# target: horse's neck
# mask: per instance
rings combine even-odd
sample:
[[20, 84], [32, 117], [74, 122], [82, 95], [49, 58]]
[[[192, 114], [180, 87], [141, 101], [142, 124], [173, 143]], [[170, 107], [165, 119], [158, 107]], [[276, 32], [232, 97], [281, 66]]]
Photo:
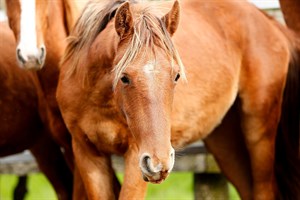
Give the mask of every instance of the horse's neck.
[[85, 5], [87, 1], [83, 0], [64, 0], [64, 5], [66, 12], [66, 16], [68, 29], [69, 33], [71, 33], [70, 32], [74, 26], [79, 16]]
[[39, 79], [46, 97], [49, 103], [52, 108], [56, 108], [57, 106], [55, 95], [56, 91], [59, 73], [59, 62], [63, 54], [66, 47], [66, 42], [67, 34], [69, 34], [75, 23], [79, 15], [87, 1], [81, 0], [70, 0], [52, 1], [50, 0], [51, 4], [50, 12], [48, 20], [49, 20], [49, 25], [47, 34], [46, 39], [47, 55], [44, 69], [38, 72]]
[[51, 107], [57, 107], [55, 96], [59, 73], [59, 61], [63, 54], [66, 47], [67, 29], [65, 25], [65, 15], [63, 3], [62, 1], [48, 1], [50, 2], [48, 10], [49, 14], [48, 19], [48, 24], [45, 36], [45, 43], [47, 51], [46, 60], [45, 65], [43, 69], [37, 72], [38, 74], [39, 80], [42, 87], [45, 95]]

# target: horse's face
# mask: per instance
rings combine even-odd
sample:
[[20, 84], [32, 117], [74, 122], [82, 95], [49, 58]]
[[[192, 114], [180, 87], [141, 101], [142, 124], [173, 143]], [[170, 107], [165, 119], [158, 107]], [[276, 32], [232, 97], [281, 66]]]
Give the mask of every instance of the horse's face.
[[[128, 124], [130, 130], [137, 143], [139, 151], [139, 166], [142, 172], [144, 180], [156, 183], [162, 182], [172, 170], [174, 163], [175, 152], [171, 145], [171, 115], [174, 91], [177, 82], [180, 77], [180, 70], [178, 66], [172, 63], [169, 57], [163, 48], [154, 45], [151, 49], [145, 44], [143, 46], [130, 64], [117, 76], [115, 89], [115, 93], [118, 104]], [[115, 63], [117, 65], [126, 53], [129, 48], [131, 53], [134, 51], [129, 44], [128, 40], [134, 32], [131, 28], [134, 23], [128, 3], [126, 3], [119, 8], [116, 15], [115, 26], [118, 34], [121, 39], [117, 50]], [[169, 15], [174, 17], [168, 19], [171, 25], [178, 24], [178, 4], [177, 1]], [[172, 35], [176, 28], [174, 30], [167, 25], [167, 29]]]
[[174, 90], [176, 83], [180, 76], [177, 69], [172, 71], [171, 69], [169, 60], [164, 59], [163, 53], [157, 56], [155, 60], [149, 59], [141, 59], [137, 58], [135, 63], [132, 63], [122, 74], [115, 91], [118, 98], [118, 103], [125, 116], [131, 132], [135, 138], [139, 147], [140, 155], [140, 166], [145, 180], [153, 182], [160, 182], [165, 179], [170, 171], [172, 170], [174, 162], [174, 150], [171, 145], [170, 140], [171, 120], [170, 122]]
[[47, 13], [47, 1], [37, 0], [6, 0], [7, 8], [7, 13], [9, 21], [10, 26], [13, 31], [18, 44], [16, 51], [18, 63], [19, 63], [21, 68], [30, 69], [41, 69], [45, 61], [46, 53], [46, 49], [44, 44], [43, 33], [44, 27], [47, 23], [46, 19]]

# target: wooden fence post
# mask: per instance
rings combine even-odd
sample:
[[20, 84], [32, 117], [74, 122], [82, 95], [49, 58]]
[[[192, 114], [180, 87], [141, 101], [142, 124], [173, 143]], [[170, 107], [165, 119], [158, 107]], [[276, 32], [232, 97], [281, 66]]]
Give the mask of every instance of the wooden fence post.
[[195, 200], [228, 200], [229, 198], [229, 191], [228, 184], [226, 179], [222, 174], [218, 173], [194, 173], [194, 192]]

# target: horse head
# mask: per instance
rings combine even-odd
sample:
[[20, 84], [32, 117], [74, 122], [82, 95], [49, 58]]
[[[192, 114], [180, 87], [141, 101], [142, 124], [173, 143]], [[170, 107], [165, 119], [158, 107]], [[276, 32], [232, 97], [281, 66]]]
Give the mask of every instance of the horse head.
[[[171, 10], [165, 14], [160, 15], [154, 7], [142, 2], [118, 0], [118, 1], [93, 1], [89, 3], [76, 23], [68, 40], [68, 45], [61, 63], [61, 70], [57, 93], [57, 98], [65, 120], [69, 127], [71, 133], [77, 136], [81, 135], [89, 140], [99, 151], [103, 151], [124, 153], [124, 146], [134, 149], [136, 168], [141, 170], [144, 180], [154, 183], [160, 183], [166, 178], [173, 168], [175, 155], [174, 149], [171, 145], [171, 116], [174, 92], [180, 77], [185, 78], [184, 68], [171, 37], [175, 33], [179, 23], [179, 4], [176, 0]], [[79, 111], [83, 115], [78, 115]]]
[[154, 183], [159, 183], [163, 181], [171, 171], [174, 164], [175, 152], [171, 144], [171, 115], [174, 92], [175, 87], [181, 75], [185, 75], [180, 60], [171, 40], [171, 36], [175, 33], [179, 22], [179, 3], [176, 1], [168, 14], [160, 18], [145, 10], [137, 14], [133, 14], [137, 8], [131, 5], [127, 2], [120, 6], [116, 13], [115, 20], [115, 29], [119, 38], [114, 63], [115, 80], [114, 81], [114, 91], [117, 98], [117, 103], [126, 120], [131, 133], [136, 140], [139, 151], [139, 164], [144, 180]]

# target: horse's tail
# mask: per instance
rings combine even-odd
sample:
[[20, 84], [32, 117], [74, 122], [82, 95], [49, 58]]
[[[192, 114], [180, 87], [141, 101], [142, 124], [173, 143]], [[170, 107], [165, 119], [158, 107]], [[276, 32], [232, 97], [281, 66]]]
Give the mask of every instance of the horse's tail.
[[282, 111], [276, 139], [275, 169], [276, 178], [279, 190], [279, 199], [289, 200], [300, 199], [300, 132], [300, 128], [299, 124], [300, 120], [300, 43], [298, 38], [294, 35], [293, 36], [295, 40], [289, 40], [293, 43], [291, 60], [290, 60], [284, 93], [282, 105]]

